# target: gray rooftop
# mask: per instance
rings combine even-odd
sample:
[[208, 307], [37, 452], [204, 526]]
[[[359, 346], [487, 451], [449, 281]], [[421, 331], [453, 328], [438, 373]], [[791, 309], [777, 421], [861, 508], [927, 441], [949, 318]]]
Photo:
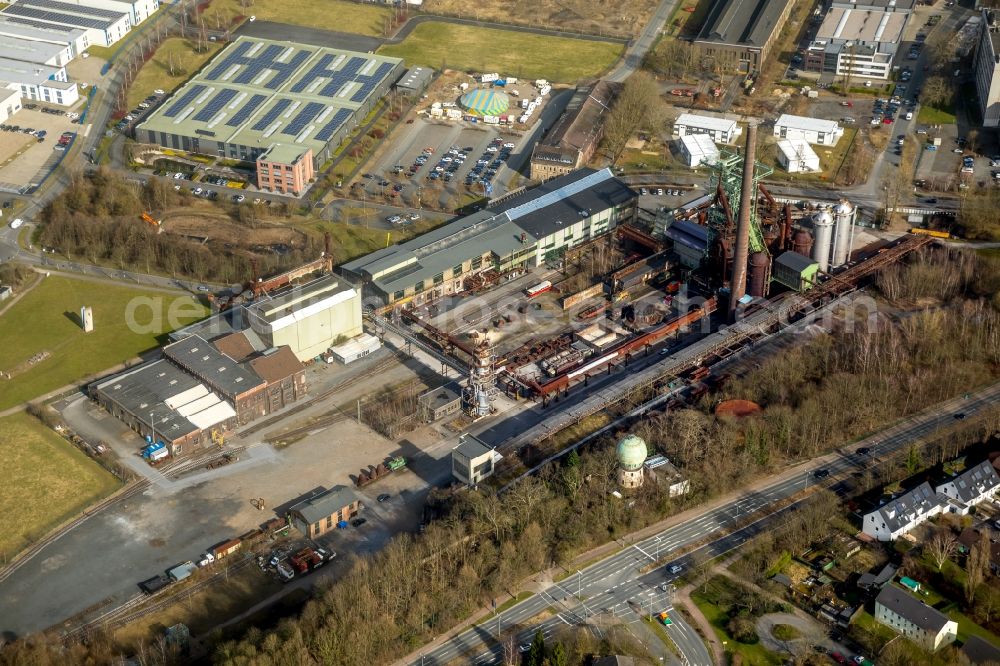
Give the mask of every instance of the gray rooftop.
[[495, 212], [505, 212], [523, 230], [539, 239], [554, 233], [566, 225], [573, 224], [581, 219], [635, 199], [636, 193], [613, 175], [609, 168], [599, 170], [583, 168], [547, 181], [535, 187], [491, 205], [488, 209]]
[[310, 524], [316, 523], [333, 515], [359, 499], [356, 493], [350, 488], [343, 486], [337, 486], [311, 498], [291, 506], [290, 511], [301, 515], [304, 520]]
[[894, 585], [888, 585], [879, 593], [875, 602], [890, 610], [923, 630], [936, 634], [949, 622], [949, 618], [935, 609], [925, 604], [906, 591]]
[[18, 37], [40, 41], [46, 41], [50, 40], [67, 44], [73, 42], [85, 33], [84, 29], [67, 26], [42, 24], [42, 26], [12, 21], [10, 17], [0, 14], [0, 35]]
[[761, 48], [767, 43], [775, 29], [779, 18], [790, 0], [716, 0], [709, 11], [696, 41], [706, 41], [734, 45], [742, 45]]
[[56, 43], [36, 40], [8, 35], [4, 35], [2, 46], [0, 46], [0, 54], [3, 58], [21, 61], [29, 63], [44, 64], [60, 55], [66, 46]]
[[245, 306], [239, 305], [214, 314], [204, 319], [172, 332], [168, 337], [172, 343], [193, 335], [197, 335], [209, 341], [239, 331], [249, 331], [248, 315]]
[[198, 430], [197, 426], [165, 404], [166, 399], [198, 386], [202, 382], [165, 360], [157, 360], [96, 383], [96, 388], [117, 402], [127, 411], [148, 423], [151, 416], [158, 434], [173, 440]]
[[471, 460], [482, 456], [493, 451], [493, 448], [488, 446], [481, 440], [475, 436], [469, 433], [460, 434], [459, 443], [453, 450], [458, 452], [465, 457]]
[[274, 143], [285, 143], [311, 149], [316, 156], [368, 100], [376, 89], [388, 80], [393, 80], [402, 68], [401, 59], [301, 44], [241, 36], [219, 53], [140, 125], [140, 129], [186, 136], [198, 136], [235, 145], [266, 147]]
[[895, 532], [910, 523], [914, 517], [927, 515], [934, 508], [947, 501], [947, 498], [938, 495], [926, 481], [915, 488], [901, 496], [887, 502], [871, 513], [878, 513], [890, 531]]
[[433, 70], [425, 67], [413, 67], [406, 71], [397, 83], [397, 87], [406, 91], [414, 91], [418, 92], [424, 89], [430, 82], [433, 77]]
[[166, 346], [162, 351], [165, 356], [203, 381], [227, 398], [231, 399], [265, 383], [259, 376], [248, 367], [242, 366], [200, 336], [194, 335]]
[[47, 85], [60, 84], [63, 83], [49, 78], [60, 68], [53, 66], [26, 62], [5, 57], [0, 57], [0, 81], [22, 84], [35, 85]]
[[106, 30], [129, 15], [124, 11], [109, 10], [69, 3], [58, 2], [54, 0], [20, 0], [16, 3], [10, 5], [2, 11], [2, 15], [14, 19], [25, 19], [31, 21], [31, 25], [44, 24], [53, 24], [86, 29]]
[[[946, 481], [945, 483], [954, 483], [958, 499], [967, 503], [990, 491], [1000, 487], [1000, 478], [995, 469], [989, 461], [983, 461], [955, 477]], [[945, 484], [939, 484], [938, 489]]]
[[247, 312], [267, 322], [271, 323], [295, 311], [300, 311], [312, 305], [336, 295], [353, 290], [354, 286], [341, 277], [334, 275], [327, 275], [317, 279], [276, 292], [273, 296], [264, 296], [247, 306]]
[[810, 258], [793, 251], [786, 251], [775, 260], [777, 263], [798, 273], [801, 273], [817, 263]]
[[458, 219], [401, 244], [381, 249], [343, 265], [342, 269], [352, 275], [371, 281], [386, 294], [407, 288], [418, 282], [431, 280], [437, 275], [468, 259], [490, 253], [501, 258], [528, 247], [565, 226], [579, 221], [584, 213], [589, 216], [634, 199], [637, 194], [615, 177], [610, 170], [580, 169], [497, 202], [485, 209]]

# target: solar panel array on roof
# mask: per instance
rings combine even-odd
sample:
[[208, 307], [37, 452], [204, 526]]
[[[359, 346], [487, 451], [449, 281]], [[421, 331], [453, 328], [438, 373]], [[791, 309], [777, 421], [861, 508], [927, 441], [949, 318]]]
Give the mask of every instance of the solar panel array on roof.
[[20, 16], [41, 21], [94, 29], [103, 30], [108, 26], [108, 21], [92, 18], [77, 16], [55, 12], [15, 4], [7, 7], [3, 15], [14, 16]]
[[382, 80], [393, 68], [393, 65], [386, 63], [381, 63], [374, 74], [364, 76], [360, 76], [355, 80], [361, 80], [362, 86], [352, 95], [352, 101], [359, 102], [363, 101]]
[[267, 95], [255, 94], [226, 122], [227, 126], [235, 127], [246, 121], [267, 98]]
[[331, 54], [326, 54], [289, 90], [294, 93], [302, 92], [318, 78], [330, 79], [317, 94], [326, 97], [332, 97], [347, 83], [352, 81], [357, 73], [367, 60], [361, 57], [353, 57], [339, 70], [329, 68], [330, 63], [334, 61], [336, 57]]
[[298, 135], [306, 126], [311, 121], [324, 109], [325, 105], [317, 102], [309, 102], [298, 114], [282, 131], [283, 134], [294, 136]]
[[180, 112], [206, 89], [205, 85], [197, 84], [186, 90], [163, 114], [167, 117], [176, 117]]
[[117, 20], [125, 13], [111, 10], [102, 9], [91, 6], [78, 5], [70, 3], [66, 3], [49, 0], [20, 0], [20, 5], [31, 6], [61, 12], [65, 12], [82, 13], [104, 18]]
[[255, 131], [261, 131], [268, 127], [291, 103], [291, 99], [283, 98], [277, 101], [272, 108], [259, 119], [251, 128]]
[[240, 93], [236, 90], [228, 88], [224, 88], [216, 94], [212, 100], [194, 116], [194, 120], [199, 121], [210, 121], [227, 104]]
[[273, 90], [279, 88], [313, 52], [305, 49], [298, 50], [288, 62], [278, 62], [278, 58], [287, 51], [288, 47], [273, 44], [269, 45], [260, 52], [247, 55], [253, 45], [253, 42], [240, 42], [219, 64], [204, 75], [207, 80], [216, 80], [235, 66], [243, 67], [232, 81], [237, 84], [257, 84], [258, 78], [263, 72], [272, 71], [276, 73], [262, 87]]
[[352, 115], [352, 111], [348, 109], [339, 109], [334, 116], [315, 136], [315, 140], [328, 141], [333, 135]]

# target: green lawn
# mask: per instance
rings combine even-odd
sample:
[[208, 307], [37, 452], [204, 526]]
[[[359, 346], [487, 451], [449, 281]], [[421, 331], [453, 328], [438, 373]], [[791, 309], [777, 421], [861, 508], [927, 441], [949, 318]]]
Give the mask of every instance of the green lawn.
[[[190, 297], [148, 292], [123, 286], [59, 277], [47, 277], [0, 317], [0, 370], [14, 374], [11, 380], [0, 380], [0, 410], [38, 397], [48, 392], [120, 363], [158, 345], [163, 333], [204, 317], [208, 310]], [[131, 301], [134, 307], [145, 302], [154, 307], [161, 321], [158, 326], [152, 319], [150, 307], [138, 307], [134, 319], [151, 330], [147, 332], [133, 332], [126, 323], [126, 309]], [[85, 334], [77, 323], [80, 309], [84, 304], [93, 308], [95, 329]], [[45, 358], [29, 365], [28, 360], [39, 354], [48, 354]], [[168, 310], [172, 305], [180, 316], [170, 318]]]
[[954, 124], [956, 120], [955, 114], [949, 110], [942, 110], [925, 104], [920, 106], [917, 118], [918, 123], [925, 124], [941, 125], [948, 124]]
[[595, 77], [607, 70], [617, 59], [622, 50], [622, 45], [603, 42], [529, 34], [503, 30], [442, 23], [421, 23], [401, 44], [384, 45], [378, 49], [378, 54], [403, 58], [407, 65], [422, 65], [437, 68], [444, 66], [459, 70], [495, 71], [525, 79], [545, 78], [555, 82], [573, 83], [582, 78]]
[[390, 15], [389, 9], [381, 5], [365, 4], [336, 0], [297, 0], [292, 5], [278, 0], [260, 0], [248, 3], [247, 9], [243, 11], [240, 0], [213, 0], [204, 13], [206, 24], [214, 27], [217, 15], [220, 22], [227, 23], [239, 16], [255, 16], [257, 20], [271, 21], [317, 28], [334, 31], [376, 36], [383, 35], [385, 21]]
[[30, 543], [40, 538], [55, 526], [75, 515], [87, 506], [114, 491], [120, 482], [68, 442], [27, 414], [20, 413], [0, 419], [0, 457], [4, 462], [4, 488], [0, 496], [0, 517], [6, 528], [0, 532], [0, 561], [6, 561]]
[[727, 632], [725, 628], [728, 621], [728, 616], [719, 607], [703, 596], [696, 592], [691, 595], [691, 599], [708, 620], [719, 639], [723, 642], [726, 652], [740, 655], [744, 664], [752, 664], [756, 666], [778, 666], [785, 663], [781, 656], [765, 649], [760, 643], [754, 644], [745, 644], [734, 640]]
[[220, 48], [220, 43], [209, 43], [205, 52], [199, 53], [194, 51], [195, 42], [179, 37], [173, 37], [164, 40], [153, 55], [142, 67], [129, 87], [128, 96], [128, 104], [131, 109], [158, 88], [170, 92], [197, 72]]

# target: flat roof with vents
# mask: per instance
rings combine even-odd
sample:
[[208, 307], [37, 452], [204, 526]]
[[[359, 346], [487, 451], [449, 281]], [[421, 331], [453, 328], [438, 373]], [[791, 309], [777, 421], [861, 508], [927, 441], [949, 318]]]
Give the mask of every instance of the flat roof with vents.
[[222, 143], [265, 148], [273, 144], [288, 144], [303, 150], [310, 147], [317, 156], [342, 127], [355, 123], [355, 113], [368, 107], [371, 96], [395, 81], [403, 70], [402, 59], [289, 42], [241, 36], [225, 48], [140, 124], [138, 129], [158, 133], [196, 137]]
[[266, 383], [252, 370], [239, 364], [231, 358], [219, 351], [216, 347], [200, 336], [194, 335], [164, 347], [163, 352], [165, 356], [227, 398], [232, 399]]

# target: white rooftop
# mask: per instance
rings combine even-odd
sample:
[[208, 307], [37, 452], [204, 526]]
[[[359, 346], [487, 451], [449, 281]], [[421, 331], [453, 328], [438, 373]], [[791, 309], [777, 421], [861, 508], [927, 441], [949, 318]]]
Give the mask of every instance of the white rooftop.
[[735, 120], [721, 117], [682, 113], [677, 119], [674, 124], [690, 127], [696, 127], [710, 130], [725, 131], [731, 131], [736, 124]]
[[812, 131], [826, 133], [834, 133], [839, 132], [840, 128], [836, 121], [807, 117], [798, 116], [787, 114], [782, 114], [775, 123], [775, 127], [785, 127], [805, 131]]
[[45, 41], [39, 41], [27, 38], [5, 35], [0, 46], [0, 57], [29, 63], [44, 64], [60, 55], [65, 47], [56, 43]]
[[718, 148], [710, 136], [706, 134], [688, 134], [681, 137], [680, 139], [688, 153], [699, 161], [713, 162], [717, 160], [720, 154]]
[[788, 160], [804, 160], [819, 159], [807, 141], [800, 139], [796, 139], [782, 138], [777, 143], [777, 147]]
[[49, 78], [62, 68], [34, 63], [29, 63], [0, 56], [0, 81], [33, 85], [61, 83]]
[[84, 35], [86, 31], [80, 28], [51, 24], [44, 27], [13, 22], [5, 18], [0, 13], [0, 35], [14, 36], [37, 41], [50, 41], [67, 44]]

